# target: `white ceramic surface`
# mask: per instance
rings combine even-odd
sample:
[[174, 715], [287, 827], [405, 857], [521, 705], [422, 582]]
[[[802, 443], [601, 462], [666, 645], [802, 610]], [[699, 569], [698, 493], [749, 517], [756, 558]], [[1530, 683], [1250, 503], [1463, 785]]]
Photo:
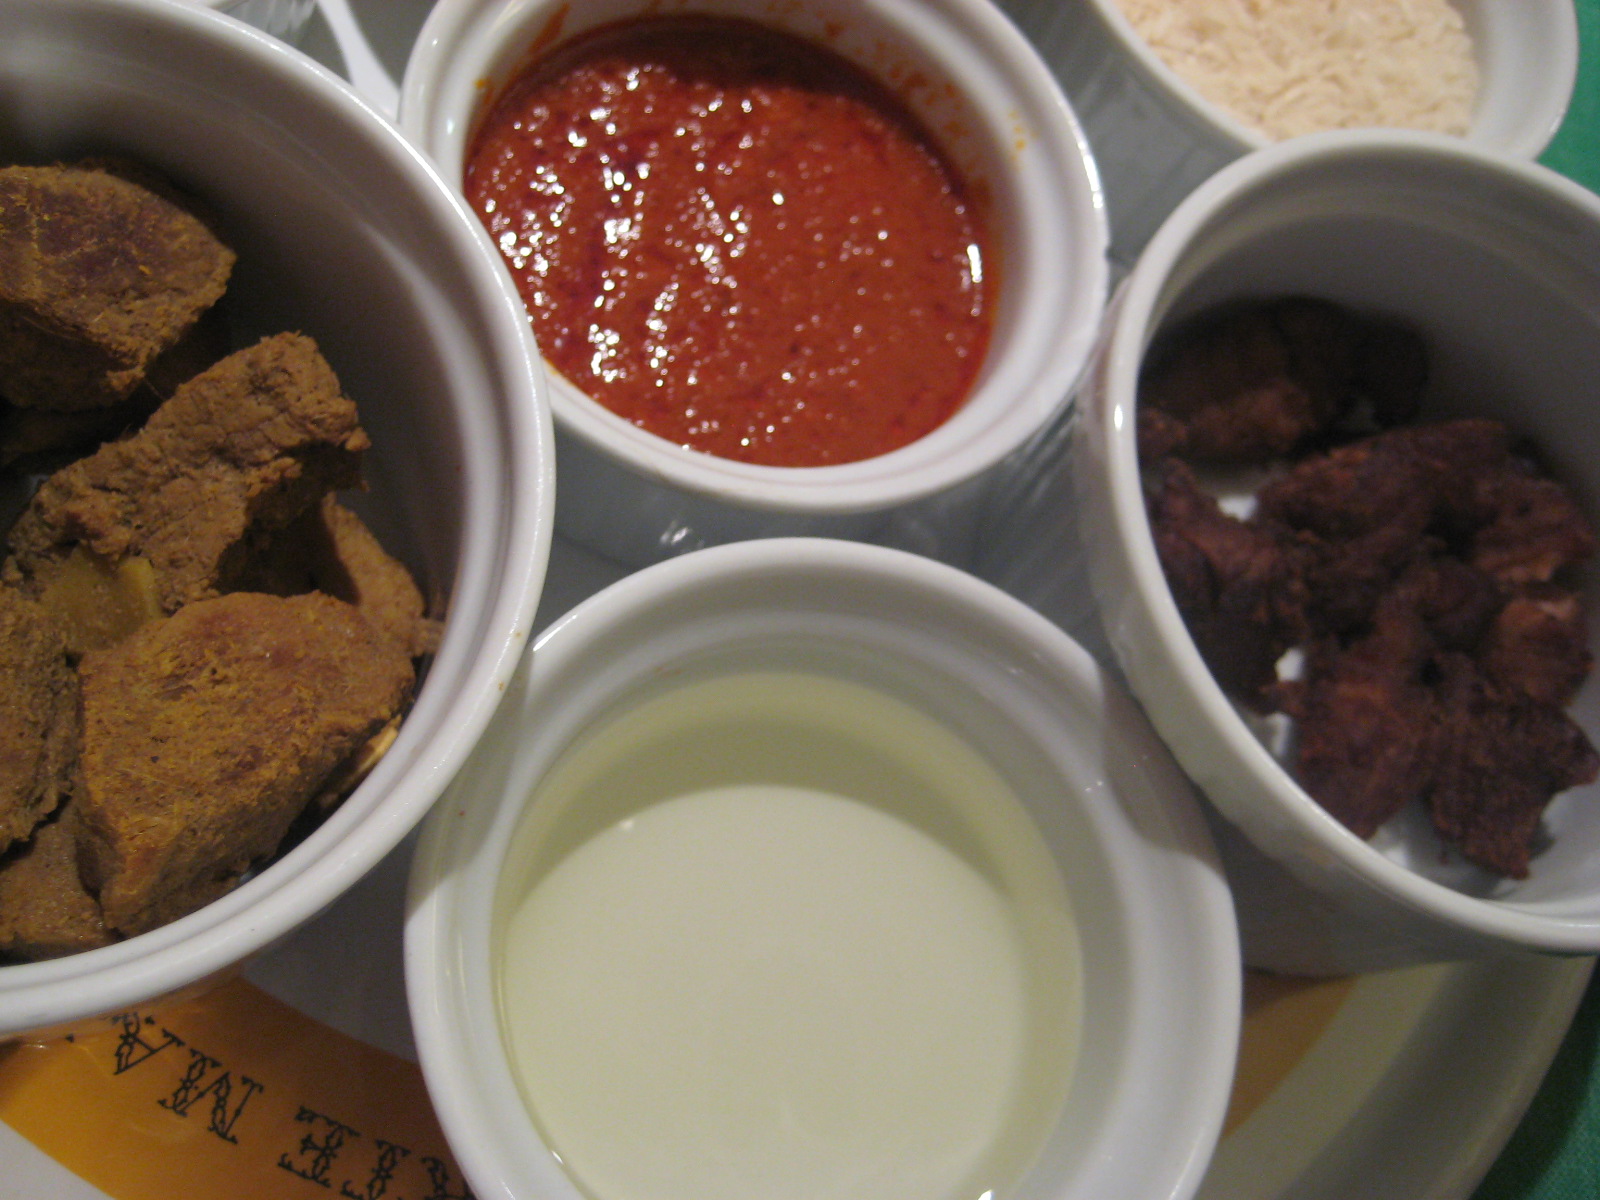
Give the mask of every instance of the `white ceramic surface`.
[[[1157, 561], [1141, 493], [1134, 420], [1137, 374], [1145, 349], [1164, 324], [1228, 298], [1296, 293], [1321, 296], [1414, 323], [1431, 347], [1433, 369], [1422, 416], [1496, 415], [1543, 450], [1554, 474], [1572, 489], [1592, 520], [1600, 516], [1600, 426], [1587, 411], [1600, 384], [1600, 198], [1549, 171], [1429, 134], [1318, 134], [1259, 151], [1221, 171], [1179, 207], [1158, 232], [1115, 299], [1104, 345], [1089, 373], [1075, 449], [1081, 533], [1107, 639], [1153, 721], [1191, 777], [1244, 838], [1226, 838], [1222, 849], [1239, 901], [1247, 962], [1295, 972], [1344, 972], [1522, 948], [1591, 955], [1600, 946], [1600, 785], [1559, 796], [1545, 814], [1551, 844], [1537, 855], [1526, 881], [1498, 880], [1443, 855], [1425, 821], [1394, 821], [1369, 844], [1349, 833], [1298, 787], [1225, 699], [1186, 632]], [[1600, 680], [1590, 678], [1571, 711], [1593, 738], [1600, 730]], [[1600, 595], [1591, 582], [1585, 599], [1592, 628]]]
[[316, 0], [189, 0], [245, 22], [268, 33], [294, 44], [318, 6]]
[[439, 0], [419, 36], [402, 84], [401, 127], [453, 178], [459, 178], [474, 112], [541, 36], [552, 42], [639, 12], [703, 11], [754, 17], [823, 42], [884, 77], [897, 67], [926, 82], [906, 98], [928, 126], [946, 132], [946, 148], [960, 168], [990, 194], [1002, 287], [992, 348], [972, 398], [947, 423], [908, 447], [862, 462], [819, 468], [778, 468], [739, 463], [687, 450], [649, 434], [610, 413], [552, 371], [552, 395], [563, 471], [558, 519], [563, 533], [633, 565], [714, 543], [771, 534], [827, 534], [885, 541], [958, 562], [968, 550], [974, 514], [1002, 461], [1066, 403], [1099, 325], [1106, 285], [1106, 230], [1097, 179], [1076, 121], [1045, 66], [1025, 40], [987, 0], [673, 0], [666, 4], [605, 0], [572, 6], [556, 0]]
[[[1130, 264], [1163, 219], [1193, 188], [1225, 164], [1271, 141], [1199, 94], [1165, 64], [1135, 32], [1115, 0], [999, 0], [1050, 63], [1082, 121], [1099, 165], [1108, 199], [1115, 259]], [[1564, 117], [1576, 77], [1578, 41], [1573, 0], [1454, 0], [1479, 54], [1480, 96], [1466, 142], [1531, 161], [1544, 149]]]
[[495, 1005], [492, 912], [508, 843], [534, 782], [586, 723], [673, 677], [756, 666], [818, 669], [883, 689], [938, 718], [989, 757], [1020, 793], [1062, 868], [1083, 951], [1084, 1012], [1081, 1054], [1063, 1110], [1039, 1160], [1014, 1192], [1018, 1197], [1180, 1199], [1197, 1188], [1217, 1134], [1231, 1081], [1240, 998], [1232, 911], [1192, 794], [1137, 710], [1075, 643], [1019, 602], [952, 568], [897, 551], [828, 539], [768, 539], [700, 551], [630, 575], [557, 620], [540, 639], [478, 753], [426, 825], [415, 856], [406, 932], [407, 980], [416, 1046], [435, 1106], [459, 1163], [481, 1200], [578, 1195], [538, 1139], [508, 1066]]
[[521, 308], [477, 223], [415, 150], [333, 76], [278, 40], [203, 10], [162, 0], [8, 0], [0, 9], [0, 158], [26, 162], [113, 152], [143, 161], [210, 203], [239, 258], [227, 301], [238, 342], [294, 328], [313, 335], [358, 406], [374, 444], [367, 461], [368, 493], [352, 499], [391, 551], [409, 562], [446, 625], [443, 640], [392, 750], [349, 799], [300, 845], [231, 894], [173, 924], [121, 944], [50, 962], [0, 967], [0, 1036], [125, 1008], [208, 979], [277, 939], [320, 910], [394, 847], [434, 801], [485, 726], [529, 637], [552, 533], [553, 463], [547, 399]]

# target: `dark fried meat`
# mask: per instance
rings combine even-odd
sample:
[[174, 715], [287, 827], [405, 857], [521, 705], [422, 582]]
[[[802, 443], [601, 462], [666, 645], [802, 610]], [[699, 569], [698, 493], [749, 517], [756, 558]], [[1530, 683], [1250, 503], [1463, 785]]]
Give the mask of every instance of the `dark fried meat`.
[[1433, 824], [1440, 837], [1469, 861], [1497, 874], [1520, 879], [1528, 874], [1532, 848], [1545, 808], [1556, 793], [1594, 781], [1600, 771], [1600, 758], [1581, 729], [1558, 707], [1496, 685], [1466, 656], [1452, 654], [1441, 659], [1439, 752], [1437, 768], [1426, 799]]
[[1191, 470], [1179, 460], [1168, 460], [1147, 500], [1156, 548], [1177, 604], [1201, 653], [1223, 688], [1247, 703], [1261, 704], [1260, 694], [1275, 682], [1277, 659], [1305, 636], [1303, 566], [1296, 544], [1257, 524], [1241, 521], [1221, 511], [1214, 498], [1200, 489]]
[[232, 589], [246, 569], [251, 534], [285, 526], [330, 490], [359, 483], [361, 454], [370, 445], [351, 402], [310, 338], [284, 333], [239, 351], [182, 385], [135, 436], [109, 444], [47, 478], [11, 531], [6, 579], [38, 595], [76, 545], [112, 562], [139, 555], [154, 567], [161, 606], [170, 613], [185, 603]]
[[69, 800], [54, 818], [40, 826], [29, 843], [0, 858], [0, 955], [23, 960], [38, 960], [59, 957], [113, 943], [117, 938], [104, 924], [97, 901], [81, 881], [77, 866], [77, 806]]
[[[1557, 792], [1595, 779], [1600, 760], [1585, 734], [1563, 711], [1589, 674], [1591, 658], [1580, 598], [1563, 577], [1598, 548], [1595, 533], [1572, 496], [1521, 453], [1504, 424], [1468, 419], [1390, 428], [1356, 437], [1362, 408], [1378, 427], [1412, 417], [1427, 374], [1422, 345], [1409, 330], [1350, 317], [1331, 305], [1286, 301], [1236, 306], [1196, 322], [1152, 359], [1140, 393], [1141, 458], [1153, 487], [1149, 504], [1153, 535], [1174, 596], [1210, 669], [1236, 702], [1293, 718], [1295, 775], [1310, 794], [1355, 833], [1368, 838], [1412, 799], [1426, 803], [1438, 834], [1471, 862], [1512, 878], [1526, 875], [1544, 809]], [[1183, 459], [1261, 462], [1279, 457], [1248, 522], [1231, 520], [1198, 486]], [[1299, 679], [1275, 680], [1284, 651], [1297, 644], [1305, 653]]]
[[1425, 635], [1399, 612], [1393, 622], [1384, 621], [1367, 637], [1344, 649], [1323, 642], [1309, 653], [1304, 680], [1284, 687], [1285, 708], [1296, 720], [1295, 770], [1300, 783], [1321, 805], [1357, 835], [1368, 839], [1432, 779], [1439, 750], [1436, 703], [1423, 678], [1423, 656], [1417, 650]]
[[1405, 329], [1363, 321], [1337, 305], [1311, 298], [1293, 297], [1232, 306], [1199, 319], [1154, 349], [1140, 385], [1139, 433], [1146, 462], [1176, 452], [1194, 461], [1263, 463], [1299, 450], [1365, 405], [1371, 417], [1386, 425], [1410, 418], [1427, 376], [1421, 341]]
[[1480, 472], [1503, 465], [1509, 453], [1509, 435], [1501, 423], [1476, 418], [1386, 431], [1304, 459], [1264, 485], [1257, 496], [1260, 517], [1333, 541], [1349, 540], [1396, 523], [1420, 538], [1440, 517], [1475, 510], [1471, 484]]
[[78, 754], [78, 680], [68, 661], [63, 636], [39, 607], [9, 589], [0, 588], [0, 850], [27, 837], [69, 792]]
[[1593, 665], [1580, 595], [1574, 591], [1554, 585], [1536, 585], [1511, 596], [1500, 609], [1482, 639], [1479, 660], [1487, 676], [1500, 688], [1518, 692], [1547, 705], [1563, 706], [1571, 702]]
[[336, 769], [403, 710], [415, 680], [409, 655], [346, 603], [315, 592], [283, 599], [249, 592], [188, 604], [171, 617], [148, 624], [114, 647], [86, 655], [82, 662], [84, 729], [79, 855], [85, 881], [98, 896], [107, 927], [129, 935], [175, 919], [229, 890], [252, 864], [273, 852], [291, 823]]
[[86, 165], [0, 168], [0, 394], [17, 406], [69, 410], [101, 407], [127, 398], [158, 356], [174, 345], [222, 295], [236, 258], [203, 221], [156, 180], [129, 178], [129, 171]]
[[1257, 496], [1258, 520], [1292, 530], [1307, 545], [1310, 623], [1317, 632], [1342, 635], [1358, 634], [1381, 597], [1420, 555], [1436, 556], [1470, 535], [1469, 515], [1482, 510], [1474, 498], [1473, 480], [1509, 460], [1509, 435], [1500, 423], [1473, 419], [1392, 430], [1302, 460], [1264, 485]]
[[1561, 569], [1591, 557], [1596, 549], [1595, 533], [1569, 493], [1553, 480], [1536, 474], [1527, 463], [1508, 459], [1499, 470], [1483, 473], [1475, 481], [1467, 557], [1475, 566], [1509, 585], [1549, 582]]

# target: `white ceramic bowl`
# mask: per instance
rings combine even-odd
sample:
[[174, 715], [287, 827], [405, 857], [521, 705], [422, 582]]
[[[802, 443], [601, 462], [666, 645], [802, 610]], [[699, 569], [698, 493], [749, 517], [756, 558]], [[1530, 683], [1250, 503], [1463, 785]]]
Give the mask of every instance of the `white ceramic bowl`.
[[[1219, 172], [1176, 210], [1154, 237], [1120, 291], [1084, 397], [1073, 465], [1080, 494], [1080, 527], [1108, 640], [1153, 722], [1195, 782], [1239, 832], [1231, 865], [1248, 963], [1298, 972], [1340, 972], [1525, 949], [1584, 954], [1600, 951], [1600, 786], [1558, 796], [1545, 815], [1551, 841], [1523, 882], [1499, 880], [1444, 856], [1425, 821], [1390, 823], [1370, 844], [1350, 833], [1304, 792], [1238, 715], [1203, 664], [1163, 578], [1148, 525], [1136, 455], [1135, 386], [1146, 348], [1165, 326], [1216, 302], [1247, 296], [1310, 294], [1412, 322], [1430, 345], [1432, 373], [1421, 416], [1494, 415], [1534, 442], [1592, 519], [1600, 518], [1600, 427], [1588, 409], [1600, 383], [1600, 198], [1552, 172], [1439, 136], [1375, 133], [1318, 134], [1257, 152]], [[1600, 731], [1600, 681], [1590, 678], [1571, 711], [1593, 739]], [[1593, 629], [1600, 597], [1591, 576], [1585, 606]]]
[[988, 759], [1020, 797], [1058, 865], [1076, 921], [1082, 964], [1081, 1048], [1064, 1103], [1031, 1170], [1009, 1194], [1024, 1197], [1179, 1200], [1197, 1187], [1219, 1129], [1231, 1084], [1241, 986], [1231, 905], [1193, 795], [1139, 712], [1074, 642], [1023, 604], [953, 568], [905, 552], [833, 539], [765, 539], [712, 548], [645, 568], [579, 605], [542, 635], [479, 751], [424, 827], [413, 868], [406, 934], [407, 984], [419, 1056], [439, 1118], [475, 1194], [485, 1200], [534, 1195], [571, 1200], [579, 1194], [546, 1147], [522, 1100], [504, 1042], [497, 996], [502, 921], [521, 870], [508, 852], [535, 787], [574, 740], [676, 683], [759, 669], [813, 672], [878, 690], [935, 719]]
[[374, 444], [368, 458], [370, 493], [353, 499], [388, 547], [409, 563], [446, 622], [443, 640], [393, 748], [349, 799], [301, 844], [232, 893], [187, 918], [128, 941], [55, 961], [0, 967], [0, 1035], [16, 1034], [132, 1006], [214, 977], [318, 912], [397, 844], [427, 810], [483, 729], [527, 641], [544, 574], [552, 528], [553, 464], [547, 400], [521, 309], [477, 223], [415, 150], [332, 76], [273, 38], [203, 10], [156, 0], [10, 0], [0, 8], [0, 158], [31, 161], [112, 152], [146, 162], [210, 203], [240, 258], [230, 290], [230, 310], [239, 342], [288, 328], [313, 335], [358, 406]]
[[[1002, 5], [1040, 48], [1075, 106], [1093, 147], [1107, 193], [1115, 260], [1130, 264], [1166, 215], [1198, 184], [1223, 165], [1271, 141], [1201, 95], [1168, 67], [1133, 29], [1115, 0], [1001, 0]], [[1564, 117], [1576, 76], [1579, 43], [1573, 0], [1453, 0], [1478, 51], [1480, 97], [1465, 141], [1530, 161], [1544, 149]]]
[[1002, 286], [991, 348], [972, 397], [948, 422], [909, 446], [867, 461], [819, 468], [778, 468], [739, 463], [684, 449], [617, 418], [552, 370], [552, 399], [563, 467], [558, 522], [563, 533], [623, 561], [637, 564], [714, 543], [769, 534], [824, 534], [884, 540], [958, 561], [988, 474], [1066, 403], [1098, 328], [1106, 285], [1106, 232], [1096, 176], [1076, 121], [1046, 68], [1018, 32], [985, 0], [667, 0], [600, 0], [573, 6], [554, 0], [440, 0], [422, 29], [402, 84], [400, 125], [452, 179], [459, 179], [475, 112], [536, 45], [556, 44], [593, 26], [644, 13], [706, 12], [749, 16], [824, 43], [881, 77], [922, 81], [906, 98], [966, 176], [989, 194]]

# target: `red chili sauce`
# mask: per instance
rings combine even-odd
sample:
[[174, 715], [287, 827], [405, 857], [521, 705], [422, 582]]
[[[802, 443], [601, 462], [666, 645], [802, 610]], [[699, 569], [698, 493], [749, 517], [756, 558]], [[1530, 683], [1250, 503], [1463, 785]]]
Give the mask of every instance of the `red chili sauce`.
[[944, 422], [966, 399], [988, 345], [992, 317], [979, 218], [967, 189], [902, 105], [875, 81], [833, 52], [753, 23], [705, 16], [628, 21], [587, 35], [515, 76], [484, 114], [467, 156], [466, 193], [517, 278], [543, 355], [577, 386], [621, 417], [672, 442], [730, 459], [779, 466], [817, 466], [866, 459], [912, 442]]

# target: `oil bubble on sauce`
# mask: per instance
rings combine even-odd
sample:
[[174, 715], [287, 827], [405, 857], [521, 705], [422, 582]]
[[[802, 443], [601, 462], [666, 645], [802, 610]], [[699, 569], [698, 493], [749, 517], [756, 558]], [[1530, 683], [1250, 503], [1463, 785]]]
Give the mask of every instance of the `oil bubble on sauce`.
[[972, 1199], [1015, 1183], [1038, 1152], [1063, 1103], [1078, 1043], [1079, 949], [1060, 870], [1021, 801], [983, 756], [944, 724], [879, 690], [821, 675], [773, 671], [718, 675], [681, 685], [597, 725], [539, 783], [509, 852], [498, 911], [502, 1027], [525, 1100], [548, 1145], [578, 1186], [599, 1200], [649, 1196], [658, 1200]]

